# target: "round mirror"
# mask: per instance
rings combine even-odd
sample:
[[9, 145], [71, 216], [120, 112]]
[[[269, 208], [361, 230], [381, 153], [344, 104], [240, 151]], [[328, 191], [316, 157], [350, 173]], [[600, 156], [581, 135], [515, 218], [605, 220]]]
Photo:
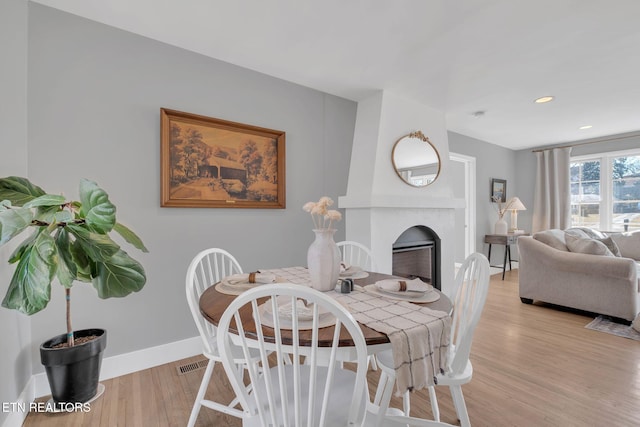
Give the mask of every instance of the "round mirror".
[[426, 186], [433, 182], [438, 177], [440, 170], [440, 160], [438, 152], [430, 141], [421, 131], [418, 131], [402, 137], [394, 145], [392, 153], [392, 161], [395, 171], [402, 180], [408, 184], [417, 187], [421, 187]]

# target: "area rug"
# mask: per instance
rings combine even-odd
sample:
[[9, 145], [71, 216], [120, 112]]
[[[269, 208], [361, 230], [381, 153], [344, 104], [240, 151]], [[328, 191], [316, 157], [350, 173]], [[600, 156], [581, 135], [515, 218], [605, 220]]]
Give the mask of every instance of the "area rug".
[[630, 326], [614, 322], [605, 316], [599, 316], [585, 326], [585, 328], [603, 332], [626, 338], [640, 341], [640, 333], [635, 330]]

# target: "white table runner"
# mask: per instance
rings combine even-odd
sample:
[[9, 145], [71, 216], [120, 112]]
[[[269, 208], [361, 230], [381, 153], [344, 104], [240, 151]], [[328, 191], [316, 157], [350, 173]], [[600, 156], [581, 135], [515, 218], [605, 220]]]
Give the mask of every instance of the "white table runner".
[[[445, 372], [447, 368], [447, 358], [450, 342], [451, 317], [447, 313], [404, 301], [392, 300], [370, 292], [360, 291], [347, 294], [335, 292], [326, 293], [346, 306], [357, 321], [388, 336], [392, 346], [397, 389], [399, 393], [409, 390], [419, 390], [436, 383], [436, 374]], [[272, 273], [293, 283], [310, 285], [308, 270], [302, 266], [279, 269], [259, 270], [263, 272]]]
[[310, 276], [307, 268], [298, 266], [294, 267], [289, 267], [273, 269], [261, 269], [258, 271], [265, 273], [275, 274], [279, 278], [284, 279], [292, 283], [308, 285], [310, 286], [311, 282]]
[[388, 336], [392, 346], [397, 390], [399, 394], [407, 390], [419, 390], [436, 383], [436, 373], [444, 373], [447, 366], [447, 358], [450, 341], [451, 317], [446, 313], [403, 301], [392, 300], [367, 292], [355, 292], [348, 294], [336, 294], [335, 298], [347, 307], [357, 321]]

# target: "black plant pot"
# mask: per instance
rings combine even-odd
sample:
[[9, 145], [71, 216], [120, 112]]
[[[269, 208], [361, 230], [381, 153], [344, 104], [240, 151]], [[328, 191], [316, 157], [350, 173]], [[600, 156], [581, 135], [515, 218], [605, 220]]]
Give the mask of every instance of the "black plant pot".
[[44, 343], [40, 347], [41, 362], [45, 367], [54, 403], [83, 403], [92, 399], [97, 394], [102, 355], [106, 345], [106, 331], [102, 329], [87, 329], [74, 332], [74, 339], [95, 335], [99, 337], [91, 341], [71, 347], [59, 348], [50, 348], [67, 341], [66, 334], [59, 335]]

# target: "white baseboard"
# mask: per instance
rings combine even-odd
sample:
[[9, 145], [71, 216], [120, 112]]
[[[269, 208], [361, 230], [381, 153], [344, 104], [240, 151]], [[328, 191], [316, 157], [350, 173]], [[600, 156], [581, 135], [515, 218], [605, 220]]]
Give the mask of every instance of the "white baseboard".
[[[197, 336], [192, 338], [114, 356], [103, 359], [101, 367], [100, 381], [106, 380], [182, 359], [194, 356], [202, 353], [202, 342], [200, 337]], [[32, 402], [34, 398], [45, 396], [51, 394], [50, 388], [47, 380], [46, 373], [43, 372], [32, 376], [31, 381], [34, 391], [28, 402]]]
[[[35, 398], [35, 381], [34, 376], [32, 376], [22, 392], [14, 404], [14, 407], [8, 412], [8, 416], [2, 424], [2, 427], [18, 427], [22, 426], [29, 412], [29, 405]], [[24, 408], [24, 410], [20, 410], [19, 408]]]

